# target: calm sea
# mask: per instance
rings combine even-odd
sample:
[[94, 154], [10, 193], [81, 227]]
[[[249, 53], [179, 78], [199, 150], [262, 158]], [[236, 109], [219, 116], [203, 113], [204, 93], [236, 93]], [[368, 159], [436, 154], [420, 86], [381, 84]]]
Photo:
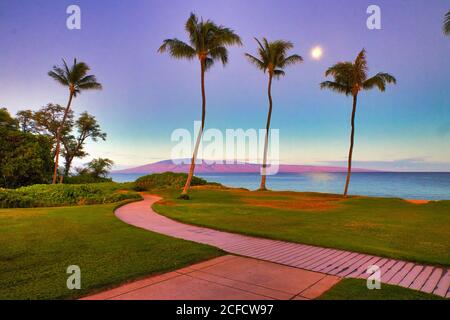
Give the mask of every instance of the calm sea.
[[[350, 193], [354, 195], [363, 195], [379, 197], [396, 197], [408, 199], [450, 200], [450, 172], [444, 173], [353, 173], [350, 188]], [[329, 193], [342, 193], [344, 186], [346, 173], [318, 173], [286, 174], [286, 173], [268, 177], [267, 185], [271, 190], [284, 191], [307, 191]], [[260, 176], [257, 174], [199, 174], [197, 175], [211, 182], [217, 182], [230, 187], [241, 187], [253, 190], [259, 187]], [[133, 181], [143, 175], [135, 174], [111, 174], [113, 180], [117, 182], [126, 182]]]

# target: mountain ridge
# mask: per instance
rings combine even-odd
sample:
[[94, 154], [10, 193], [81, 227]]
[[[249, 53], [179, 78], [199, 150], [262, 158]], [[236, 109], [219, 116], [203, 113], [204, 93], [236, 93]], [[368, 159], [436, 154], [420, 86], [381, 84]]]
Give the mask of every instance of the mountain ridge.
[[[133, 174], [160, 173], [169, 171], [179, 173], [185, 173], [189, 171], [190, 163], [190, 159], [180, 159], [176, 160], [165, 160], [153, 163], [126, 169], [112, 171], [112, 173]], [[195, 171], [199, 173], [259, 173], [262, 165], [242, 162], [242, 163], [225, 164], [225, 161], [218, 161], [198, 160]], [[297, 173], [320, 172], [347, 172], [347, 167], [331, 166], [292, 165], [284, 164], [280, 164], [278, 172], [281, 173]], [[360, 168], [354, 168], [351, 172], [378, 172], [380, 171]]]

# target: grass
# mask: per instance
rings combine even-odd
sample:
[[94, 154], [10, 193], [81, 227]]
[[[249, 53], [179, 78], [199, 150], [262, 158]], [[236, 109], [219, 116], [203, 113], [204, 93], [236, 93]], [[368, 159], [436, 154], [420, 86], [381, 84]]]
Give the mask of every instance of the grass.
[[246, 190], [205, 187], [198, 187], [191, 190], [191, 201], [176, 200], [179, 191], [163, 192], [164, 200], [153, 205], [157, 212], [179, 221], [226, 231], [262, 237], [341, 249], [435, 265], [450, 266], [450, 201], [442, 201], [419, 205], [410, 203], [400, 199], [393, 199], [358, 197], [344, 199], [340, 196], [314, 193], [280, 192], [251, 192]]
[[404, 288], [397, 286], [382, 284], [380, 290], [369, 290], [366, 285], [366, 281], [359, 279], [343, 279], [338, 284], [318, 298], [318, 300], [447, 300], [435, 295], [429, 294], [414, 290]]
[[[157, 234], [130, 226], [117, 219], [113, 214], [114, 204], [88, 206], [51, 208], [19, 209], [0, 209], [0, 299], [47, 299], [76, 298], [89, 293], [148, 275], [173, 270], [203, 260], [219, 256], [222, 252], [214, 248]], [[82, 289], [71, 291], [66, 288], [67, 270], [68, 265], [78, 265], [81, 269], [81, 281]]]

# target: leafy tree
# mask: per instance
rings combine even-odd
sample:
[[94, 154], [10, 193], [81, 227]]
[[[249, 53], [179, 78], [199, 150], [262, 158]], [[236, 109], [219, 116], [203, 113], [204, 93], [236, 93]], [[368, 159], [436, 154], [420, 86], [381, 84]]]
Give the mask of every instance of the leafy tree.
[[53, 167], [53, 162], [51, 152], [52, 145], [51, 141], [48, 137], [41, 135], [34, 135], [30, 133], [20, 131], [16, 120], [11, 117], [5, 109], [0, 109], [0, 144], [0, 187], [13, 188], [34, 184], [47, 183]]
[[345, 185], [344, 196], [347, 197], [349, 184], [351, 175], [353, 149], [354, 147], [355, 119], [358, 95], [361, 90], [369, 90], [377, 87], [381, 92], [384, 92], [387, 84], [391, 83], [395, 84], [396, 80], [393, 76], [387, 73], [378, 73], [374, 76], [369, 78], [367, 73], [368, 69], [367, 64], [366, 51], [363, 49], [358, 55], [354, 62], [341, 62], [336, 64], [328, 69], [325, 74], [326, 77], [330, 76], [334, 77], [334, 81], [326, 81], [321, 83], [321, 89], [329, 89], [333, 91], [353, 97], [353, 106], [351, 120], [351, 128], [350, 147], [348, 159], [348, 165], [347, 176]]
[[192, 60], [196, 58], [200, 61], [202, 104], [202, 118], [200, 131], [197, 137], [190, 168], [187, 180], [182, 193], [181, 198], [188, 199], [187, 195], [195, 169], [196, 160], [205, 125], [206, 109], [205, 76], [205, 72], [211, 69], [215, 62], [219, 61], [225, 66], [228, 61], [228, 52], [227, 47], [233, 45], [242, 45], [240, 37], [232, 30], [223, 26], [219, 26], [210, 20], [199, 20], [195, 14], [192, 13], [184, 26], [189, 38], [189, 44], [175, 38], [164, 40], [163, 45], [157, 50], [161, 53], [168, 51], [171, 57], [178, 59], [183, 59]]
[[287, 52], [293, 48], [293, 44], [288, 41], [280, 40], [269, 42], [266, 38], [262, 38], [262, 42], [255, 38], [258, 44], [258, 58], [250, 54], [246, 53], [247, 59], [260, 70], [268, 74], [268, 92], [269, 108], [266, 126], [263, 160], [263, 169], [260, 187], [261, 192], [262, 191], [266, 190], [266, 173], [267, 163], [268, 141], [273, 104], [271, 91], [273, 78], [278, 79], [284, 76], [285, 74], [284, 68], [288, 66], [300, 63], [304, 60], [302, 57], [296, 54], [288, 56]]
[[96, 76], [87, 74], [90, 69], [86, 63], [82, 62], [78, 62], [75, 58], [73, 64], [70, 68], [63, 59], [63, 66], [54, 66], [52, 71], [47, 74], [56, 81], [69, 89], [69, 99], [60, 126], [57, 130], [56, 135], [55, 162], [54, 171], [52, 181], [53, 185], [56, 183], [61, 141], [62, 132], [64, 129], [65, 123], [71, 108], [72, 99], [85, 90], [102, 89], [102, 85], [96, 81]]
[[106, 158], [97, 158], [99, 159], [94, 159], [87, 164], [87, 167], [89, 171], [94, 177], [99, 178], [104, 178], [108, 175], [109, 171], [113, 165], [115, 163], [111, 160]]
[[10, 115], [6, 108], [0, 108], [0, 127], [15, 130], [18, 128], [18, 124], [16, 120]]
[[86, 112], [83, 112], [76, 122], [75, 125], [77, 132], [77, 136], [69, 135], [63, 136], [62, 141], [64, 147], [62, 151], [62, 154], [65, 159], [65, 163], [64, 176], [68, 176], [70, 171], [71, 165], [74, 158], [83, 158], [89, 154], [83, 149], [88, 138], [96, 142], [99, 140], [99, 139], [105, 141], [107, 134], [101, 131], [100, 126], [94, 116], [91, 115]]
[[[57, 154], [56, 153], [56, 143], [58, 131], [60, 129], [65, 113], [65, 108], [57, 104], [50, 103], [43, 107], [33, 114], [33, 127], [34, 125], [33, 131], [42, 134], [49, 136], [53, 142], [53, 155]], [[74, 124], [74, 114], [71, 109], [66, 115], [66, 119], [62, 128], [60, 135], [61, 137], [65, 137], [69, 135], [73, 128]]]
[[23, 110], [16, 113], [16, 120], [18, 121], [19, 127], [20, 128], [22, 132], [34, 132], [35, 130], [34, 115], [32, 110]]

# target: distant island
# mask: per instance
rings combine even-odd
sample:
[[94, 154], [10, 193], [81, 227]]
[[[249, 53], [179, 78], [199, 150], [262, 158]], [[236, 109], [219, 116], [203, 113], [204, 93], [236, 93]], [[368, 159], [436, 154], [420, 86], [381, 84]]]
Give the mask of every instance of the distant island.
[[[225, 161], [212, 161], [198, 160], [196, 167], [195, 172], [200, 174], [215, 173], [260, 173], [261, 164], [244, 163], [226, 164]], [[170, 171], [177, 173], [187, 173], [189, 170], [189, 166], [190, 160], [184, 160], [167, 160], [127, 169], [113, 171], [112, 173], [127, 174], [136, 174], [159, 173]], [[321, 166], [299, 165], [293, 165], [279, 164], [279, 173], [297, 173], [320, 172], [326, 172], [333, 173], [346, 172], [347, 168], [335, 166]], [[380, 171], [358, 168], [353, 168], [352, 172], [378, 172]]]

